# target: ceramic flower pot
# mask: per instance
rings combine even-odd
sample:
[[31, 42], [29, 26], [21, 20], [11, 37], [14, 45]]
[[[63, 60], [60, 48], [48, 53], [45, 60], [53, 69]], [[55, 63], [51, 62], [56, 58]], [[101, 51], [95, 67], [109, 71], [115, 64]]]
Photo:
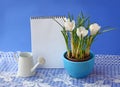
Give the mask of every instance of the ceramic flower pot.
[[78, 62], [74, 62], [70, 60], [69, 61], [66, 57], [66, 53], [68, 52], [65, 52], [63, 56], [64, 67], [70, 76], [76, 78], [83, 78], [89, 75], [92, 71], [94, 67], [94, 55], [91, 51], [90, 54], [90, 59], [86, 61]]

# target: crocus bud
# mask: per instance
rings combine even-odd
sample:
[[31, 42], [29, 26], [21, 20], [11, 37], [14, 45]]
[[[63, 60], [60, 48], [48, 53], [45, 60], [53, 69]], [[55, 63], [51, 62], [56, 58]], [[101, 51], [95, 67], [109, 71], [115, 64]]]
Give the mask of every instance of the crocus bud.
[[89, 27], [91, 35], [94, 35], [100, 30], [101, 26], [100, 26], [96, 23], [94, 23], [89, 26]]
[[65, 19], [65, 23], [64, 24], [66, 31], [72, 31], [75, 27], [75, 22], [76, 21], [72, 20], [72, 23], [69, 18], [67, 19]]
[[78, 37], [81, 38], [81, 36], [84, 37], [88, 34], [88, 30], [84, 29], [86, 28], [82, 26], [78, 28], [77, 27], [77, 32], [76, 32]]

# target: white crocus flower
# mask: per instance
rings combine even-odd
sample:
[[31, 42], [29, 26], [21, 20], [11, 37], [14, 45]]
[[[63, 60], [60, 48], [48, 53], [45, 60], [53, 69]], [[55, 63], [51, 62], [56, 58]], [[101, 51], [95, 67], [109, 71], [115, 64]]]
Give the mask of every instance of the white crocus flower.
[[86, 28], [82, 26], [78, 28], [77, 27], [77, 32], [76, 32], [78, 37], [81, 38], [81, 36], [84, 37], [88, 34], [88, 30], [84, 29]]
[[75, 27], [75, 22], [76, 21], [72, 20], [72, 23], [69, 18], [67, 19], [65, 19], [65, 23], [64, 24], [66, 31], [72, 31]]
[[94, 24], [91, 24], [89, 28], [90, 30], [91, 35], [94, 35], [100, 30], [101, 26], [100, 26], [96, 23], [92, 23]]

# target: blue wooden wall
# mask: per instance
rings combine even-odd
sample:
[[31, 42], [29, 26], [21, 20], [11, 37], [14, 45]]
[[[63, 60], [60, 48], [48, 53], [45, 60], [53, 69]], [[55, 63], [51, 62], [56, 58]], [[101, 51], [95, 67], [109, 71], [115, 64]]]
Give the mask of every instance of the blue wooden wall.
[[30, 22], [30, 16], [51, 16], [66, 15], [69, 13], [68, 12], [74, 15], [75, 17], [82, 11], [85, 15], [90, 16], [91, 16], [91, 21], [99, 23], [102, 26], [106, 26], [108, 25], [117, 29], [113, 31], [99, 36], [96, 41], [92, 46], [92, 50], [97, 54], [120, 54], [120, 10], [120, 4], [119, 6], [120, 0], [0, 0], [0, 51], [31, 51], [31, 41]]

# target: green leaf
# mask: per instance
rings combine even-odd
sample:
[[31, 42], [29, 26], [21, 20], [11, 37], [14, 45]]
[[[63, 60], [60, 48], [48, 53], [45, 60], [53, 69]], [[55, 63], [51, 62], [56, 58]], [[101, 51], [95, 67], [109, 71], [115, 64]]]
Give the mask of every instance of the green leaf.
[[81, 16], [83, 20], [85, 18], [83, 12], [81, 10]]
[[66, 45], [68, 52], [70, 50], [68, 44], [68, 34], [67, 36], [66, 31], [62, 30], [64, 31], [61, 31], [61, 32], [63, 35]]
[[111, 29], [107, 29], [100, 32], [97, 34], [101, 34], [107, 32], [108, 32], [116, 29], [112, 28], [109, 28]]
[[110, 29], [104, 30], [103, 29], [102, 33], [107, 32], [112, 30], [116, 30], [113, 28]]
[[63, 28], [65, 27], [63, 26], [62, 26], [54, 17], [53, 20], [57, 23]]

